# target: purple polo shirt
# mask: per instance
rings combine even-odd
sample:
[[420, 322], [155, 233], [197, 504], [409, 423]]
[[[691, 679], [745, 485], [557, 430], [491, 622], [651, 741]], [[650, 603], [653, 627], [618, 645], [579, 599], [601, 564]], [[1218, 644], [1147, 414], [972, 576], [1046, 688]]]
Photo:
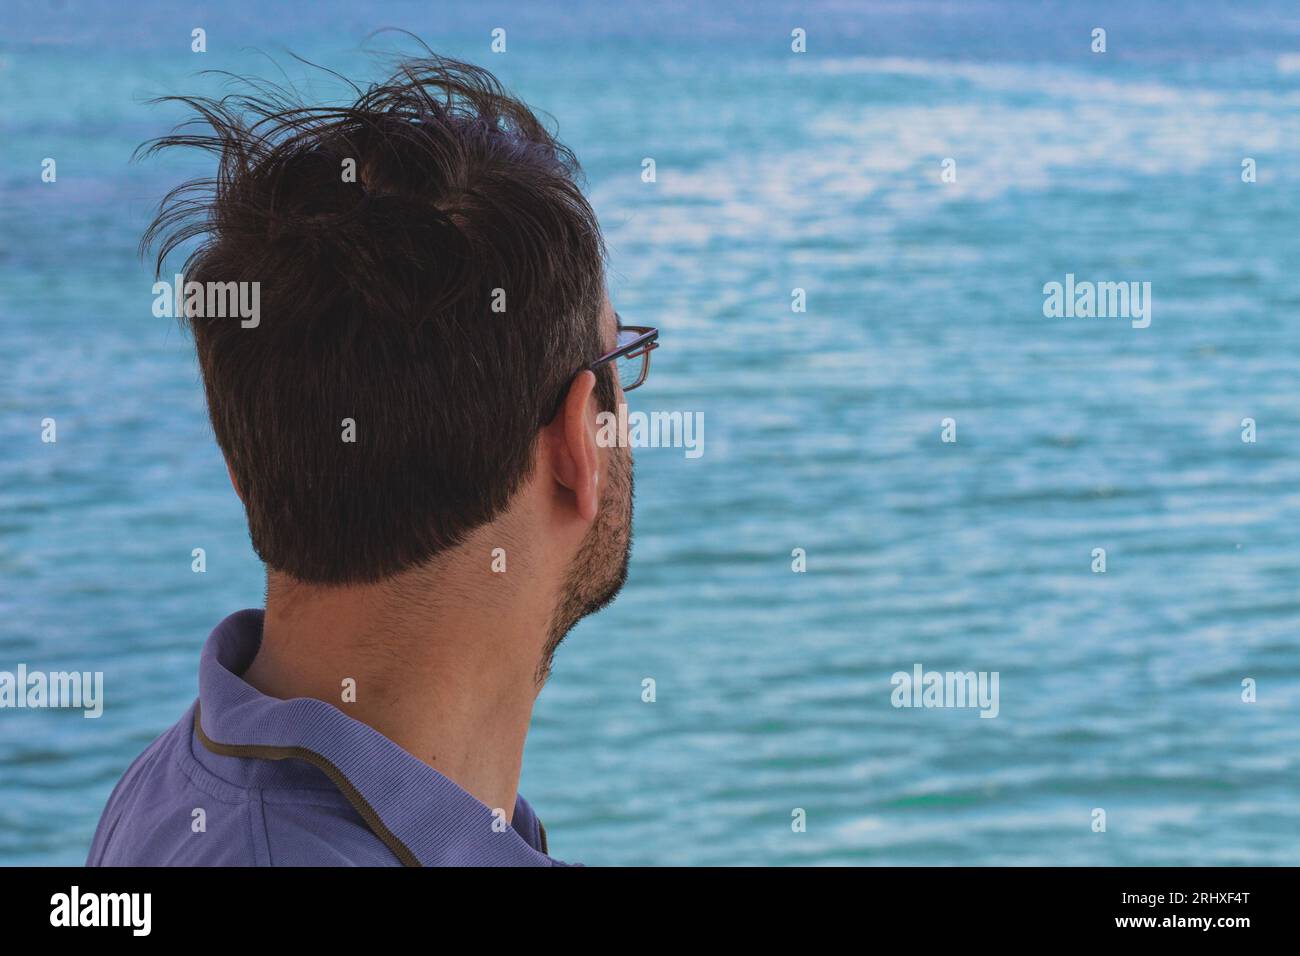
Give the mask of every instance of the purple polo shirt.
[[92, 866], [144, 865], [305, 866], [564, 865], [546, 855], [545, 831], [527, 802], [518, 796], [511, 826], [494, 828], [494, 813], [462, 788], [373, 729], [323, 701], [306, 698], [282, 700], [264, 695], [240, 678], [261, 645], [263, 611], [246, 609], [224, 619], [207, 639], [199, 666], [199, 699], [173, 727], [156, 740], [134, 761], [112, 792], [95, 833], [87, 863]]

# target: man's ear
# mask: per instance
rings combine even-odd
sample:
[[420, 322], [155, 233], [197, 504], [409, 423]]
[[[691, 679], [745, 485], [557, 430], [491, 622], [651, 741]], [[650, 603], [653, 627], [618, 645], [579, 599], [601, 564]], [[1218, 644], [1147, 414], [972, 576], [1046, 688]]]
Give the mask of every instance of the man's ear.
[[594, 520], [598, 511], [599, 465], [593, 395], [597, 377], [589, 369], [577, 375], [572, 381], [559, 412], [547, 428], [554, 479], [573, 493], [576, 511], [586, 521]]
[[230, 482], [235, 491], [236, 495], [243, 501], [243, 496], [233, 472], [228, 461], [227, 464], [227, 470]]

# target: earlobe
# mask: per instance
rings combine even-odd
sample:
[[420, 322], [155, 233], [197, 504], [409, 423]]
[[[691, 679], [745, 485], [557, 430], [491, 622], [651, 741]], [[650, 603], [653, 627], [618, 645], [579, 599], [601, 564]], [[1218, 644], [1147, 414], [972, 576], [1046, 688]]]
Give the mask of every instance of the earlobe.
[[228, 476], [232, 486], [237, 496], [243, 502], [243, 496], [238, 483], [228, 461], [226, 463]]

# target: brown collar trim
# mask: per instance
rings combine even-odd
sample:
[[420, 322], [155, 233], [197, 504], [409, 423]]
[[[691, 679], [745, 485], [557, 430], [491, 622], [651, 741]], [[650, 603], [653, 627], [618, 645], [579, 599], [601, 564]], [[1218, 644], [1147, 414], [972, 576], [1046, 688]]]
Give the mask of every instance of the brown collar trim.
[[368, 802], [336, 766], [320, 754], [303, 747], [281, 747], [265, 745], [234, 745], [215, 742], [206, 735], [201, 726], [199, 708], [196, 703], [194, 725], [197, 738], [207, 750], [222, 756], [274, 760], [301, 759], [320, 769], [336, 786], [362, 818], [371, 831], [384, 842], [405, 867], [421, 867], [421, 863], [405, 844], [386, 826]]

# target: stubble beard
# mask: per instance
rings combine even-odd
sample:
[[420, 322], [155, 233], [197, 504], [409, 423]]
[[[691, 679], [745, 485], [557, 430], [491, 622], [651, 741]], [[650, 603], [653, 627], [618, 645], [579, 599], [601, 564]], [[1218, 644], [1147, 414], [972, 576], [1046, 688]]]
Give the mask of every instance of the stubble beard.
[[630, 449], [615, 446], [606, 489], [599, 511], [568, 571], [559, 601], [552, 615], [548, 636], [537, 673], [538, 685], [543, 684], [551, 673], [555, 653], [565, 636], [581, 619], [602, 609], [614, 600], [627, 579], [632, 544], [633, 473]]

